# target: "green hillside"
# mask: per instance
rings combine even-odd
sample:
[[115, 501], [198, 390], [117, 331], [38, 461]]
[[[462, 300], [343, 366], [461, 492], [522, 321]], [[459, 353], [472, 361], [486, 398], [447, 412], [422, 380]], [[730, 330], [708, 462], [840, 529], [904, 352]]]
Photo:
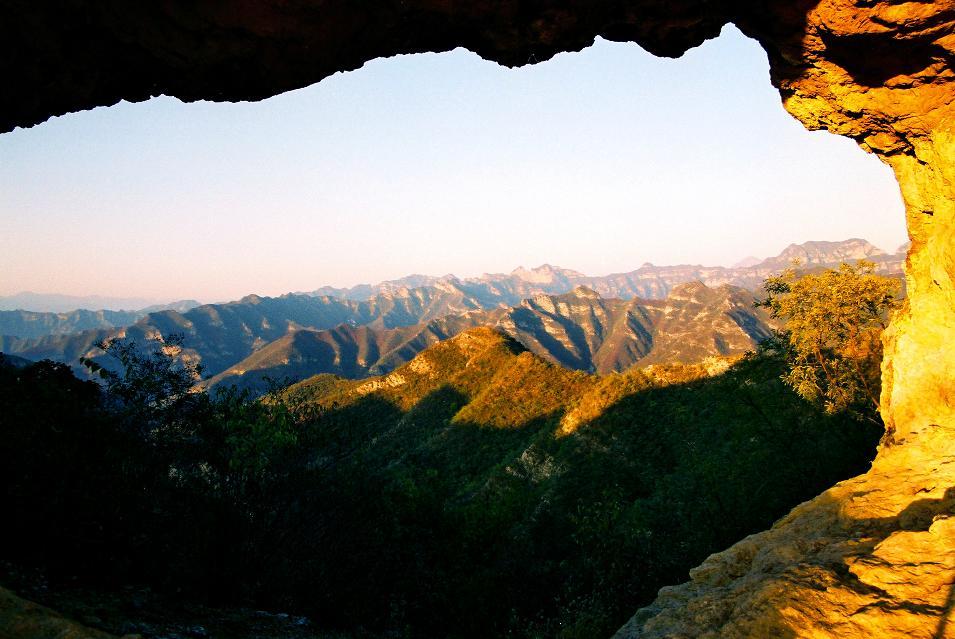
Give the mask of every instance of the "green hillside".
[[[191, 393], [174, 402], [125, 403], [73, 378], [68, 369], [40, 363], [17, 372], [0, 367], [0, 477], [8, 525], [0, 531], [1, 560], [43, 571], [49, 581], [37, 597], [85, 583], [104, 590], [137, 583], [189, 602], [283, 611], [310, 617], [313, 628], [358, 637], [606, 637], [662, 586], [679, 582], [708, 554], [768, 525], [795, 505], [835, 482], [866, 469], [880, 429], [822, 414], [795, 396], [780, 380], [782, 363], [762, 356], [694, 365], [661, 365], [602, 377], [566, 369], [543, 360], [495, 329], [476, 328], [434, 345], [386, 375], [358, 381], [320, 374], [260, 403]], [[101, 617], [98, 626], [119, 634], [138, 613], [129, 608]]]
[[[663, 585], [678, 582], [708, 554], [769, 525], [793, 506], [842, 478], [864, 470], [880, 433], [846, 420], [823, 417], [795, 397], [780, 381], [781, 364], [769, 359], [744, 358], [723, 373], [710, 376], [706, 366], [669, 365], [601, 377], [570, 371], [547, 363], [496, 332], [479, 328], [437, 345], [387, 376], [356, 382], [320, 376], [290, 388], [289, 399], [318, 409], [315, 434], [325, 467], [322, 483], [340, 498], [316, 527], [319, 547], [331, 549], [320, 561], [322, 574], [335, 574], [347, 581], [311, 603], [325, 616], [347, 627], [372, 618], [384, 628], [409, 620], [426, 636], [607, 636]], [[396, 601], [399, 609], [368, 608], [368, 601]]]

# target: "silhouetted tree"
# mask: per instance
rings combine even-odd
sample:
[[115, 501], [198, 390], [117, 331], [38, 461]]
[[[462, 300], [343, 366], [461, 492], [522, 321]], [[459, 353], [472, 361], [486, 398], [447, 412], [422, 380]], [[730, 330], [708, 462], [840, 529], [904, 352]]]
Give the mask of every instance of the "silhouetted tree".
[[103, 365], [87, 357], [80, 358], [81, 363], [101, 379], [113, 409], [126, 414], [129, 420], [135, 421], [141, 431], [156, 433], [169, 430], [194, 419], [196, 411], [202, 408], [207, 398], [203, 393], [194, 392], [194, 388], [201, 379], [202, 367], [184, 355], [182, 334], [173, 334], [144, 343], [119, 338], [102, 342], [97, 345], [118, 366], [118, 370]]

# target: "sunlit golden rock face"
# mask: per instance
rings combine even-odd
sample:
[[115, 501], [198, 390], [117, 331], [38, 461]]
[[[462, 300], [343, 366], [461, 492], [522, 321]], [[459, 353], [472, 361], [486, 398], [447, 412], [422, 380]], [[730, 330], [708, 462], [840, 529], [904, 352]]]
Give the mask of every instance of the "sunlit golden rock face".
[[[808, 8], [803, 34], [768, 46], [775, 82], [780, 89], [786, 109], [810, 129], [823, 128], [856, 139], [864, 149], [876, 153], [894, 169], [903, 194], [912, 246], [907, 265], [908, 304], [894, 319], [887, 334], [882, 405], [888, 431], [870, 473], [842, 483], [795, 510], [772, 528], [711, 557], [691, 574], [691, 582], [665, 590], [617, 634], [624, 637], [955, 637], [955, 287], [955, 103], [951, 62], [955, 47], [955, 2], [916, 3], [858, 2], [831, 0]], [[773, 31], [756, 24], [751, 32], [762, 41]]]
[[313, 83], [336, 71], [352, 69], [377, 56], [465, 47], [508, 66], [531, 63], [590, 44], [595, 36], [637, 42], [657, 55], [677, 55], [715, 35], [729, 21], [763, 44], [785, 108], [806, 126], [850, 137], [894, 168], [904, 197], [912, 246], [907, 266], [908, 301], [887, 332], [882, 410], [889, 429], [870, 473], [841, 484], [794, 510], [771, 530], [749, 538], [704, 562], [685, 585], [667, 589], [620, 632], [621, 637], [955, 637], [955, 509], [955, 112], [952, 61], [955, 56], [955, 0], [908, 2], [868, 0], [607, 0], [523, 0], [452, 2], [445, 0], [246, 0], [230, 3], [175, 0], [151, 4], [109, 0], [48, 3], [11, 0], [0, 6], [0, 131], [41, 122], [51, 115], [164, 93], [187, 99], [257, 99]]
[[953, 474], [928, 452], [908, 450], [905, 446], [882, 452], [871, 472], [843, 483], [793, 510], [769, 531], [750, 536], [724, 552], [714, 554], [691, 573], [691, 582], [662, 590], [653, 605], [641, 610], [619, 632], [617, 637], [768, 637], [793, 638], [866, 637], [929, 638], [955, 637], [955, 626], [951, 617], [955, 568], [955, 518], [949, 517], [955, 507], [955, 489], [949, 488]]

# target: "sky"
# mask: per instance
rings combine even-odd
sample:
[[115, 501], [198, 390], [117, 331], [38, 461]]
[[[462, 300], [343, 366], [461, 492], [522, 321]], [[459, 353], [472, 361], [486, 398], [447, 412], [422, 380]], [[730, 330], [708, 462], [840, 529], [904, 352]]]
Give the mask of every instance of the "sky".
[[216, 301], [386, 280], [412, 273], [474, 275], [548, 263], [594, 275], [633, 270], [644, 263], [730, 265], [747, 256], [767, 257], [795, 242], [863, 237], [891, 252], [906, 240], [902, 201], [890, 170], [850, 140], [807, 130], [786, 113], [769, 81], [766, 57], [758, 45], [728, 26], [722, 35], [676, 60], [655, 58], [635, 45], [598, 40], [592, 48], [519, 69], [506, 69], [464, 50], [374, 60], [355, 72], [334, 75], [313, 86], [251, 104], [185, 103], [165, 97], [58, 117], [40, 125], [0, 135], [0, 296], [25, 291]]

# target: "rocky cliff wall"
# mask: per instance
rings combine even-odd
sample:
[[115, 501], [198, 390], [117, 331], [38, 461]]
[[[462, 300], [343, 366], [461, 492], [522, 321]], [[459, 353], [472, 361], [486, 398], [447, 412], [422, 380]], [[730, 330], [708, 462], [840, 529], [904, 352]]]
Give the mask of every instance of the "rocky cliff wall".
[[907, 265], [908, 302], [887, 333], [882, 410], [889, 429], [870, 473], [843, 483], [797, 509], [771, 529], [710, 558], [685, 585], [667, 589], [618, 634], [629, 637], [954, 637], [955, 515], [955, 175], [955, 81], [955, 0], [901, 2], [872, 0], [519, 0], [455, 2], [448, 0], [275, 0], [126, 2], [122, 0], [72, 0], [54, 3], [8, 0], [0, 6], [0, 131], [39, 123], [51, 115], [162, 94], [193, 100], [257, 99], [315, 82], [336, 71], [354, 69], [373, 57], [465, 47], [508, 66], [531, 63], [590, 44], [595, 36], [636, 42], [657, 55], [677, 55], [711, 37], [729, 21], [760, 42], [770, 57], [771, 77], [787, 110], [810, 129], [826, 129], [852, 138], [894, 168], [905, 201], [912, 246]]
[[[769, 531], [755, 535], [712, 557], [691, 573], [691, 582], [663, 590], [652, 606], [640, 611], [616, 636], [622, 637], [885, 637], [938, 639], [955, 636], [955, 288], [955, 141], [951, 60], [955, 43], [955, 2], [899, 3], [829, 1], [809, 8], [802, 37], [785, 41], [770, 56], [785, 108], [810, 129], [824, 128], [853, 138], [892, 167], [902, 188], [912, 246], [906, 266], [909, 299], [885, 336], [886, 358], [883, 367], [883, 415], [889, 428], [870, 472], [839, 485], [793, 511]], [[749, 32], [764, 42], [765, 26], [755, 25]]]

